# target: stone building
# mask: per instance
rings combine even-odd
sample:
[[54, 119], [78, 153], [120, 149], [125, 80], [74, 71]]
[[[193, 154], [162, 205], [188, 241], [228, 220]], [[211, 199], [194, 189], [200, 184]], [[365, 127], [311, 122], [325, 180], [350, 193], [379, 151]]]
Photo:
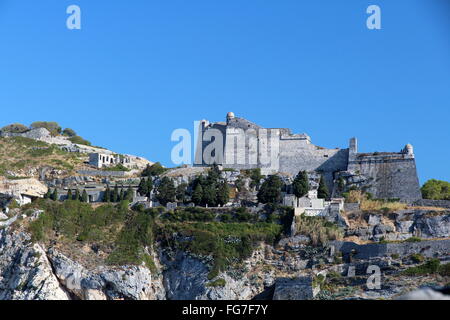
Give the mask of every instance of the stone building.
[[300, 171], [319, 173], [323, 175], [328, 186], [334, 196], [338, 196], [343, 190], [338, 190], [337, 181], [342, 178], [347, 187], [356, 186], [371, 193], [376, 198], [384, 198], [388, 199], [397, 198], [410, 203], [421, 198], [419, 183], [416, 170], [413, 148], [410, 144], [399, 152], [367, 153], [358, 153], [356, 138], [350, 139], [349, 147], [344, 149], [335, 148], [331, 149], [314, 145], [307, 134], [293, 134], [289, 128], [264, 128], [243, 118], [236, 117], [233, 112], [228, 112], [225, 122], [210, 123], [207, 119], [200, 122], [194, 164], [196, 166], [207, 166], [215, 163], [224, 167], [238, 170], [260, 168], [263, 175], [281, 173], [293, 176]]

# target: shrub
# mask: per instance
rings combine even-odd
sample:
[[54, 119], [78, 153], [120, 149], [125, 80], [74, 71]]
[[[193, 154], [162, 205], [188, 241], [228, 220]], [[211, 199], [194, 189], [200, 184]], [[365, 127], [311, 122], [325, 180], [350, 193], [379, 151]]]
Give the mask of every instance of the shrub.
[[410, 259], [415, 263], [420, 263], [424, 261], [425, 259], [425, 257], [421, 254], [417, 253], [410, 255]]
[[206, 284], [207, 287], [224, 287], [226, 284], [226, 280], [222, 278], [218, 278], [220, 279], [217, 279]]
[[76, 132], [72, 129], [68, 128], [65, 128], [62, 133], [65, 136], [69, 137], [73, 137], [77, 136]]
[[423, 275], [434, 274], [438, 272], [440, 268], [440, 263], [439, 259], [431, 259], [426, 262], [426, 263], [419, 266], [413, 267], [411, 267], [404, 271], [402, 272], [406, 275], [415, 276]]
[[69, 137], [69, 141], [71, 141], [73, 143], [82, 145], [91, 146], [91, 142], [82, 138], [83, 137], [78, 136], [74, 136], [70, 138]]
[[322, 245], [326, 245], [329, 241], [336, 240], [341, 240], [343, 237], [343, 231], [336, 225], [332, 223], [327, 221], [321, 217], [315, 217], [301, 216], [297, 218], [296, 223], [297, 233], [302, 235], [309, 236], [313, 245], [315, 246]]

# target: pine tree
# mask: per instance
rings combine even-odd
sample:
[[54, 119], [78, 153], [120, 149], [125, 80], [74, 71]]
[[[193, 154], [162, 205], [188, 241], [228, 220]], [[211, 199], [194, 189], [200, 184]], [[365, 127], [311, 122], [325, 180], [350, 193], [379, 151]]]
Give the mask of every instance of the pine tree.
[[270, 175], [263, 183], [260, 188], [257, 195], [258, 201], [265, 204], [269, 203], [273, 203], [273, 204], [281, 202], [281, 190], [283, 186], [283, 182], [278, 176], [274, 175]]
[[196, 205], [200, 205], [202, 204], [203, 194], [203, 189], [200, 183], [198, 183], [193, 192], [192, 197], [192, 202]]
[[56, 201], [58, 200], [58, 195], [56, 187], [51, 195], [51, 200]]
[[88, 201], [88, 195], [86, 191], [87, 190], [83, 190], [81, 198], [81, 202], [87, 203]]
[[295, 196], [299, 198], [300, 198], [307, 194], [309, 190], [309, 182], [308, 175], [306, 171], [300, 171], [295, 178], [293, 182], [293, 191]]
[[157, 193], [156, 197], [159, 202], [163, 205], [165, 206], [167, 203], [171, 202], [175, 202], [176, 198], [176, 189], [173, 180], [167, 177], [163, 177], [157, 189]]
[[323, 175], [322, 175], [319, 182], [318, 193], [318, 198], [323, 199], [329, 199], [329, 191], [327, 186]]
[[67, 198], [65, 199], [69, 200], [72, 200], [73, 197], [71, 189], [69, 189], [67, 194]]

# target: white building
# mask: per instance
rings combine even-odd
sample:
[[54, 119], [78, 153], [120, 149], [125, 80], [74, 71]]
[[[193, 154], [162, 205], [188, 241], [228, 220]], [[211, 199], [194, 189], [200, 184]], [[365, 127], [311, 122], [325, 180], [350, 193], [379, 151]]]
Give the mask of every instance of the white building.
[[307, 195], [301, 198], [298, 198], [293, 195], [285, 195], [283, 201], [283, 205], [294, 207], [296, 217], [303, 214], [306, 216], [325, 216], [329, 215], [332, 210], [336, 210], [339, 212], [344, 209], [344, 198], [334, 198], [330, 201], [326, 201], [323, 199], [318, 198], [318, 194], [317, 190], [310, 190]]

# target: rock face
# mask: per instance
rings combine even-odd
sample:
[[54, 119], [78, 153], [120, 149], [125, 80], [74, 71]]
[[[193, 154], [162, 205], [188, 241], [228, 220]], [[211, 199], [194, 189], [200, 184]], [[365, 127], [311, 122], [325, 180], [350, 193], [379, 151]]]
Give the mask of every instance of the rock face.
[[101, 268], [93, 271], [89, 271], [79, 264], [71, 260], [56, 250], [50, 248], [48, 255], [56, 276], [66, 289], [69, 292], [77, 299], [88, 300], [149, 300], [164, 299], [165, 294], [160, 280], [156, 276], [153, 280], [150, 270], [142, 266], [125, 266], [119, 269]]
[[0, 194], [7, 195], [13, 197], [20, 197], [24, 195], [32, 197], [43, 197], [48, 190], [47, 186], [42, 183], [36, 179], [33, 178], [27, 179], [12, 180], [4, 178], [0, 178]]
[[168, 300], [248, 300], [258, 293], [251, 290], [248, 279], [245, 277], [237, 280], [225, 273], [220, 274], [217, 278], [225, 280], [224, 286], [214, 286], [212, 282], [208, 280], [208, 276], [209, 270], [203, 262], [182, 252], [178, 252], [174, 258], [170, 260], [166, 257], [164, 264], [168, 267], [164, 273], [164, 283], [166, 290]]
[[61, 286], [56, 276], [53, 274], [51, 266], [42, 247], [37, 244], [32, 244], [28, 235], [24, 233], [9, 233], [6, 228], [0, 231], [0, 300], [66, 300], [70, 297]]

